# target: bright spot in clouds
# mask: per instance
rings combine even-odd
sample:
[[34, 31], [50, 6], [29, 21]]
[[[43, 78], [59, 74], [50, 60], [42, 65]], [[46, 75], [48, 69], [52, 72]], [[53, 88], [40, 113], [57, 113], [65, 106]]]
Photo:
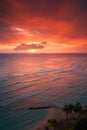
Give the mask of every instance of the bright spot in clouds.
[[33, 49], [32, 50], [28, 50], [29, 53], [34, 53], [38, 51], [34, 49]]

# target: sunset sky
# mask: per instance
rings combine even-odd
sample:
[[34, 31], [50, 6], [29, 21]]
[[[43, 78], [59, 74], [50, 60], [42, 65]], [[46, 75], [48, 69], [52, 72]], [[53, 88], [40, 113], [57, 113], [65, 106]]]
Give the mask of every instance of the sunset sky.
[[18, 53], [22, 52], [27, 53], [78, 53], [83, 53], [87, 52], [87, 0], [0, 0], [0, 53]]

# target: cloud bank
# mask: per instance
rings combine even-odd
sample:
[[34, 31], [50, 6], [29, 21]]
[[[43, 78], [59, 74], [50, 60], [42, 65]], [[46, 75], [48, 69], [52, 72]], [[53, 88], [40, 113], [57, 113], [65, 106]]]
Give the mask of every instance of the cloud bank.
[[47, 43], [46, 42], [42, 42], [38, 44], [24, 44], [26, 43], [20, 44], [19, 46], [15, 46], [17, 47], [13, 49], [16, 50], [26, 50], [39, 49], [43, 49]]

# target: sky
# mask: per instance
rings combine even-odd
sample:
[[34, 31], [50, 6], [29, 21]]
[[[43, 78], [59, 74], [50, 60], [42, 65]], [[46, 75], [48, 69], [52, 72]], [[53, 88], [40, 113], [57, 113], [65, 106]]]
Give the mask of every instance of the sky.
[[24, 53], [86, 53], [87, 51], [87, 0], [0, 0], [0, 53], [19, 53], [23, 52]]

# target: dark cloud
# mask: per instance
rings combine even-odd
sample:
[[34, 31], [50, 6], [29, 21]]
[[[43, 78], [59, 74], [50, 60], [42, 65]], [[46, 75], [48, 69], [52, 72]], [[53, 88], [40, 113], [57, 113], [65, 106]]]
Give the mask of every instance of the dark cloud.
[[24, 14], [24, 13], [28, 15], [30, 17], [42, 17], [51, 18], [51, 19], [55, 18], [59, 20], [71, 20], [76, 16], [80, 14], [81, 16], [81, 13], [87, 13], [87, 1], [85, 0], [14, 0], [16, 1], [8, 0], [1, 0], [0, 3], [0, 15], [2, 18], [5, 17], [10, 17], [14, 16], [12, 17], [18, 16], [16, 15], [20, 13]]
[[38, 49], [43, 49], [47, 43], [46, 42], [42, 42], [38, 44], [24, 44], [26, 43], [21, 44], [15, 48], [13, 49], [16, 50], [25, 50]]
[[[28, 14], [30, 18], [31, 17], [35, 17], [33, 16], [40, 17], [53, 18], [60, 20], [62, 19], [63, 20], [72, 20], [72, 18], [73, 18], [84, 13], [86, 14], [87, 12], [87, 1], [85, 0], [31, 0], [33, 1], [29, 0], [16, 0], [15, 2], [11, 2], [11, 0], [6, 0], [9, 1], [6, 7], [5, 6], [5, 10], [7, 9], [7, 13], [9, 9], [10, 10], [12, 11], [9, 11], [9, 12], [14, 14], [17, 10], [19, 13], [21, 8], [21, 12], [24, 12]], [[8, 8], [6, 8], [7, 6]], [[19, 8], [19, 12], [18, 10]]]
[[12, 36], [16, 33], [12, 31], [11, 26], [11, 25], [5, 22], [0, 21], [0, 42], [4, 42], [3, 43], [7, 41], [8, 41], [8, 39], [12, 37]]
[[[58, 37], [59, 37], [62, 39], [68, 39], [66, 40], [74, 39], [83, 38], [87, 40], [87, 0], [0, 0], [0, 21], [3, 21], [1, 22], [0, 23], [0, 42], [6, 43], [8, 41], [9, 43], [9, 39], [15, 39], [17, 38], [19, 34], [17, 30], [12, 30], [12, 26], [15, 26], [27, 29], [33, 33], [34, 34], [39, 36], [40, 35], [44, 37], [49, 37], [49, 38], [53, 37], [54, 39]], [[29, 39], [31, 38], [26, 38]]]
[[38, 1], [34, 0], [31, 1], [29, 0], [24, 1], [26, 0], [18, 0], [19, 4], [20, 2], [22, 7], [23, 7], [24, 11], [28, 12], [26, 13], [30, 15], [28, 16], [33, 16], [31, 17], [35, 16], [40, 17], [49, 17], [47, 18], [57, 17], [56, 13], [57, 15], [58, 13], [58, 11], [60, 7], [60, 4], [62, 4], [63, 0], [57, 0], [59, 1], [55, 0], [36, 0]]
[[17, 39], [18, 40], [20, 35], [24, 35], [22, 33], [24, 32], [20, 32], [22, 31], [15, 29], [17, 28], [12, 27], [12, 25], [6, 22], [0, 21], [0, 42], [3, 43], [7, 43], [8, 44], [9, 43], [10, 44], [14, 42], [14, 39]]
[[15, 3], [10, 0], [0, 0], [0, 18], [12, 17], [14, 15], [12, 14], [16, 14], [15, 13], [16, 6], [13, 4]]
[[84, 12], [87, 13], [84, 11], [87, 11], [87, 0], [76, 0], [75, 3], [77, 7], [77, 11], [78, 9], [80, 12]]

